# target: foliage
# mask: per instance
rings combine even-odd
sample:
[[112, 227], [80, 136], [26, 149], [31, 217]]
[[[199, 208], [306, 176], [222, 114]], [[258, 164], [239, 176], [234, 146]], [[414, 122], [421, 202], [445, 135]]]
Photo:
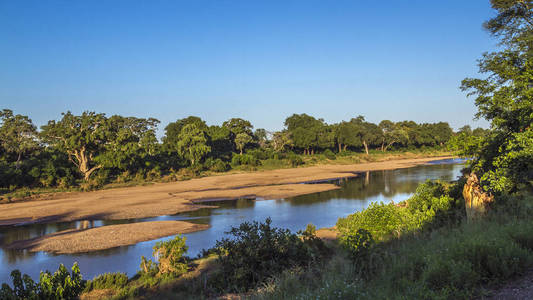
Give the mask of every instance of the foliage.
[[88, 292], [93, 290], [106, 289], [115, 289], [117, 290], [125, 287], [128, 282], [128, 276], [124, 273], [116, 272], [118, 273], [105, 273], [97, 276], [91, 280], [87, 281], [84, 292]]
[[154, 276], [165, 274], [169, 274], [175, 276], [180, 275], [186, 272], [188, 267], [184, 255], [187, 251], [188, 248], [185, 243], [186, 238], [178, 234], [175, 238], [170, 240], [157, 242], [153, 249], [153, 255], [159, 263], [155, 263], [150, 260], [147, 260], [143, 255], [141, 258], [141, 271], [144, 275], [153, 277]]
[[[345, 156], [354, 151], [369, 151], [380, 148], [384, 151], [392, 147], [396, 149], [412, 147], [434, 146], [439, 143], [433, 138], [439, 136], [439, 131], [450, 127], [433, 124], [421, 124], [384, 121], [380, 126], [367, 122], [360, 116], [349, 121], [336, 124], [327, 124], [322, 120], [305, 114], [289, 116], [285, 121], [286, 129], [271, 134], [262, 128], [252, 132], [253, 127], [250, 121], [237, 118], [230, 119], [222, 124], [209, 126], [199, 117], [191, 116], [169, 123], [165, 128], [165, 134], [160, 143], [157, 139], [156, 132], [159, 121], [152, 118], [140, 118], [115, 115], [108, 117], [104, 113], [85, 112], [78, 116], [69, 112], [62, 114], [61, 120], [50, 120], [38, 133], [28, 116], [17, 115], [6, 109], [2, 111], [0, 127], [0, 191], [5, 192], [42, 187], [51, 188], [91, 190], [104, 187], [106, 184], [160, 180], [166, 181], [191, 178], [203, 171], [225, 172], [231, 168], [254, 169], [259, 166], [274, 168], [294, 167], [304, 164], [303, 157], [291, 151], [301, 151], [305, 154], [323, 153], [323, 155], [304, 160], [311, 164], [323, 158], [336, 159], [335, 150]], [[399, 130], [417, 138], [413, 132], [424, 132], [424, 139], [394, 139]]]
[[490, 121], [493, 132], [478, 147], [477, 156], [472, 165], [472, 170], [478, 174], [485, 189], [499, 194], [512, 193], [522, 188], [533, 188], [533, 172], [529, 171], [533, 165], [533, 152], [531, 152], [533, 141], [532, 127], [533, 123], [533, 97], [530, 84], [533, 77], [533, 8], [531, 1], [498, 1], [494, 0], [490, 3], [497, 13], [493, 18], [486, 22], [484, 26], [490, 34], [500, 39], [501, 46], [500, 51], [485, 53], [479, 62], [479, 73], [486, 74], [486, 78], [467, 78], [463, 80], [461, 88], [471, 96], [475, 96], [475, 103], [478, 108], [477, 118], [482, 117]]
[[221, 272], [220, 277], [221, 281], [220, 288], [230, 291], [244, 291], [254, 287], [258, 284], [289, 267], [306, 265], [312, 258], [309, 248], [305, 244], [298, 236], [285, 229], [276, 228], [271, 226], [271, 219], [267, 218], [264, 223], [254, 222], [244, 222], [238, 227], [234, 227], [227, 233], [233, 237], [218, 240], [215, 247]]
[[336, 155], [329, 149], [327, 149], [324, 151], [324, 155], [327, 159], [331, 160], [335, 160], [336, 159]]
[[0, 299], [77, 299], [85, 287], [85, 283], [82, 279], [78, 265], [74, 263], [70, 274], [63, 264], [60, 265], [58, 270], [52, 275], [49, 271], [41, 272], [39, 282], [34, 282], [29, 275], [21, 275], [20, 271], [16, 270], [12, 271], [11, 275], [13, 282], [13, 288], [4, 283], [0, 291]]
[[178, 137], [178, 141], [177, 146], [178, 153], [190, 161], [190, 165], [194, 166], [199, 163], [201, 159], [205, 157], [211, 151], [211, 147], [207, 145], [207, 141], [206, 133], [200, 128], [194, 124], [188, 124], [183, 127]]
[[157, 242], [154, 248], [154, 252], [153, 254], [157, 259], [159, 263], [159, 272], [163, 274], [166, 273], [181, 274], [187, 271], [187, 265], [184, 256], [188, 248], [185, 243], [186, 238], [181, 236], [182, 235], [178, 235], [173, 239], [165, 241]]
[[31, 120], [26, 116], [18, 115], [14, 115], [12, 111], [5, 108], [0, 114], [1, 125], [0, 128], [0, 145], [7, 154], [13, 154], [17, 157], [16, 164], [16, 168], [20, 169], [20, 162], [23, 156], [28, 153], [37, 149], [39, 146], [37, 142], [37, 131]]
[[300, 156], [293, 153], [290, 153], [287, 158], [291, 166], [294, 167], [304, 164], [303, 160]]
[[373, 203], [366, 209], [360, 212], [357, 212], [345, 218], [340, 218], [337, 223], [338, 229], [342, 233], [341, 240], [344, 244], [349, 244], [353, 235], [357, 233], [359, 229], [363, 229], [369, 232], [373, 239], [379, 240], [387, 240], [393, 237], [399, 237], [403, 234], [419, 230], [425, 229], [431, 226], [435, 227], [439, 227], [450, 222], [458, 222], [464, 214], [462, 202], [456, 200], [448, 195], [449, 188], [440, 182], [427, 181], [426, 183], [419, 185], [414, 195], [406, 201], [406, 205], [397, 205], [393, 203], [386, 204], [382, 203]]
[[236, 135], [235, 139], [235, 143], [236, 147], [240, 152], [241, 155], [246, 145], [252, 142], [252, 137], [246, 133], [240, 133]]

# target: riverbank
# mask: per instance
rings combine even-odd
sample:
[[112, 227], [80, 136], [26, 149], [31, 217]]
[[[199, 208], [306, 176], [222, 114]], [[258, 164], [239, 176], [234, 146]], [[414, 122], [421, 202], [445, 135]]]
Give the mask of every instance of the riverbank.
[[324, 183], [312, 184], [302, 184], [300, 183], [323, 181], [340, 178], [353, 177], [359, 172], [407, 168], [427, 163], [431, 161], [452, 158], [448, 156], [439, 157], [393, 160], [378, 162], [347, 165], [322, 165], [304, 168], [283, 169], [259, 172], [214, 176], [169, 183], [159, 183], [148, 186], [141, 186], [88, 192], [66, 193], [56, 194], [50, 199], [0, 204], [0, 225], [21, 225], [27, 223], [40, 223], [82, 220], [118, 219], [143, 218], [174, 214], [212, 206], [200, 203], [210, 199], [222, 200], [227, 199], [250, 198], [273, 199], [290, 197], [335, 189], [336, 185]]

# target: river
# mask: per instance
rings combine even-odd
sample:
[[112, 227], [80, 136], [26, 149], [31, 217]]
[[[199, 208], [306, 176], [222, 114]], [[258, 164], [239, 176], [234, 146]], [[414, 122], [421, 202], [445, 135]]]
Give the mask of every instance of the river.
[[340, 189], [278, 200], [246, 199], [210, 203], [220, 207], [212, 209], [202, 209], [197, 211], [153, 218], [106, 221], [99, 220], [0, 227], [0, 283], [10, 281], [10, 270], [17, 269], [37, 279], [41, 270], [55, 271], [61, 262], [69, 268], [75, 262], [79, 262], [84, 279], [90, 279], [99, 274], [107, 272], [125, 272], [131, 277], [138, 271], [141, 256], [151, 257], [152, 248], [157, 241], [169, 239], [169, 237], [102, 251], [71, 255], [54, 255], [43, 252], [34, 253], [24, 250], [8, 250], [5, 246], [15, 241], [36, 237], [66, 229], [158, 220], [182, 220], [211, 225], [209, 229], [184, 235], [187, 239], [186, 243], [189, 248], [188, 255], [194, 258], [202, 249], [211, 247], [223, 236], [225, 231], [245, 221], [263, 221], [270, 216], [274, 226], [288, 228], [293, 231], [304, 229], [308, 223], [312, 223], [318, 228], [335, 226], [338, 217], [343, 217], [365, 208], [372, 202], [399, 202], [409, 198], [415, 190], [418, 184], [428, 179], [455, 180], [461, 173], [464, 160], [443, 160], [412, 168], [361, 173], [358, 177], [333, 181]]

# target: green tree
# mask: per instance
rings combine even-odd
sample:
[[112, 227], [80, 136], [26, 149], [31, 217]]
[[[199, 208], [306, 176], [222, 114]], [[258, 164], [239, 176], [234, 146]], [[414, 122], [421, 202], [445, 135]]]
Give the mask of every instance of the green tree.
[[186, 125], [182, 128], [181, 132], [178, 137], [177, 147], [178, 153], [190, 161], [191, 166], [194, 166], [200, 162], [206, 155], [210, 153], [211, 148], [208, 144], [208, 140], [204, 131], [195, 124], [194, 123]]
[[475, 103], [478, 108], [477, 117], [482, 117], [490, 121], [492, 131], [483, 142], [473, 165], [473, 169], [478, 175], [482, 174], [481, 183], [485, 188], [491, 191], [508, 193], [527, 186], [531, 188], [533, 183], [533, 135], [532, 131], [533, 119], [533, 96], [531, 87], [533, 80], [533, 1], [525, 0], [492, 0], [491, 4], [497, 15], [484, 24], [485, 29], [494, 37], [500, 38], [500, 51], [485, 53], [479, 61], [479, 73], [486, 74], [486, 78], [467, 78], [463, 80], [461, 87], [470, 96], [475, 96]]
[[341, 122], [335, 126], [335, 133], [339, 154], [342, 150], [346, 151], [347, 147], [358, 147], [362, 146], [362, 142], [359, 133], [360, 127], [355, 124], [351, 122]]
[[381, 150], [384, 152], [390, 147], [395, 144], [398, 143], [406, 144], [409, 138], [408, 134], [406, 129], [395, 123], [389, 120], [384, 120], [379, 123], [379, 127], [382, 132], [381, 136], [382, 136]]
[[170, 152], [177, 152], [177, 145], [179, 138], [179, 136], [184, 126], [191, 124], [195, 124], [198, 129], [206, 131], [208, 127], [205, 122], [201, 118], [194, 116], [189, 116], [189, 117], [177, 120], [177, 121], [169, 123], [165, 128], [165, 135], [162, 139], [163, 145], [166, 150]]
[[358, 131], [357, 131], [359, 138], [364, 146], [365, 152], [368, 156], [370, 146], [375, 145], [381, 140], [381, 131], [377, 125], [369, 122], [366, 122], [363, 116], [359, 116], [355, 118], [352, 118], [350, 122], [358, 127]]
[[294, 146], [304, 150], [304, 154], [310, 154], [314, 153], [315, 148], [326, 147], [331, 146], [333, 141], [333, 137], [328, 130], [326, 125], [323, 119], [317, 119], [306, 114], [294, 114], [285, 120], [285, 125], [290, 133], [294, 142]]
[[12, 111], [8, 109], [3, 109], [0, 113], [0, 146], [9, 154], [14, 154], [16, 158], [15, 166], [19, 170], [21, 161], [24, 155], [38, 148], [37, 131], [31, 120], [27, 116], [19, 115], [14, 115]]
[[147, 167], [148, 157], [153, 156], [158, 152], [159, 145], [155, 133], [159, 121], [153, 118], [143, 119], [145, 118], [127, 117], [115, 115], [107, 119], [107, 141], [105, 144], [105, 151], [95, 160], [103, 166], [110, 168], [118, 168], [119, 170], [135, 172], [142, 168]]
[[97, 114], [94, 112], [84, 112], [79, 116], [74, 115], [70, 112], [62, 113], [63, 118], [59, 121], [51, 120], [48, 124], [41, 127], [42, 131], [41, 134], [45, 142], [59, 150], [67, 153], [70, 161], [75, 165], [86, 181], [90, 178], [91, 174], [102, 167], [102, 165], [95, 163], [95, 159], [105, 151], [107, 139], [109, 133], [106, 118], [104, 114]]
[[247, 134], [250, 136], [254, 135], [252, 131], [253, 127], [251, 123], [251, 122], [240, 118], [233, 118], [224, 122], [222, 126], [227, 128], [236, 136], [241, 133], [243, 133]]
[[266, 148], [268, 145], [269, 140], [268, 137], [269, 133], [265, 129], [261, 128], [259, 128], [255, 130], [254, 135], [255, 140], [257, 140], [257, 142], [261, 148]]
[[280, 152], [284, 151], [286, 147], [290, 147], [294, 146], [294, 143], [292, 139], [291, 134], [287, 130], [283, 130], [283, 131], [274, 132], [272, 140], [272, 143], [275, 151]]
[[208, 127], [207, 134], [209, 138], [209, 145], [212, 149], [211, 156], [218, 158], [222, 158], [226, 160], [231, 159], [231, 154], [233, 150], [232, 133], [228, 128], [220, 126], [214, 126], [216, 125]]
[[252, 142], [253, 140], [251, 136], [243, 132], [238, 134], [237, 134], [235, 138], [235, 143], [237, 148], [240, 152], [241, 156], [243, 154], [243, 150], [247, 144]]

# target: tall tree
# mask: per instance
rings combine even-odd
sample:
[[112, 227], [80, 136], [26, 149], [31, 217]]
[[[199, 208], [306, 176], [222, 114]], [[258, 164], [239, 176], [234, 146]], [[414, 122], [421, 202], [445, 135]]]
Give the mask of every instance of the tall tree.
[[25, 154], [37, 148], [38, 147], [36, 127], [33, 124], [31, 120], [27, 116], [19, 115], [20, 114], [14, 115], [12, 111], [8, 109], [3, 109], [0, 113], [0, 146], [9, 154], [14, 154], [16, 158], [15, 166], [19, 170], [21, 160]]
[[191, 166], [197, 165], [203, 158], [207, 156], [211, 150], [211, 146], [208, 146], [208, 142], [206, 134], [197, 124], [192, 123], [184, 126], [181, 131], [178, 137], [179, 139], [177, 145], [178, 153], [190, 161]]
[[269, 132], [266, 130], [262, 128], [257, 128], [254, 133], [254, 137], [261, 148], [266, 148], [268, 144], [269, 140]]
[[238, 134], [237, 134], [235, 138], [235, 143], [237, 148], [240, 152], [241, 156], [243, 153], [243, 151], [245, 147], [247, 144], [252, 142], [253, 140], [251, 136], [243, 132]]
[[50, 120], [47, 125], [41, 126], [42, 130], [41, 134], [45, 142], [58, 149], [67, 153], [71, 162], [76, 166], [86, 181], [90, 178], [91, 174], [103, 166], [94, 162], [95, 158], [104, 152], [108, 134], [108, 129], [106, 122], [106, 118], [104, 114], [98, 114], [94, 112], [84, 112], [79, 116], [73, 115], [70, 111], [62, 114], [62, 118], [60, 121]]
[[272, 140], [273, 146], [275, 151], [280, 152], [284, 151], [286, 147], [292, 147], [294, 144], [291, 134], [287, 130], [283, 130], [283, 131], [274, 132]]
[[335, 127], [335, 134], [338, 146], [338, 152], [346, 151], [347, 147], [358, 147], [362, 146], [362, 144], [359, 133], [360, 127], [355, 124], [351, 122], [342, 122]]
[[184, 126], [191, 124], [195, 124], [197, 128], [201, 130], [206, 131], [208, 128], [207, 124], [201, 118], [194, 116], [189, 116], [189, 117], [177, 120], [177, 121], [169, 123], [165, 128], [165, 135], [162, 139], [165, 150], [169, 152], [177, 152], [177, 145], [179, 138], [179, 136]]
[[325, 127], [327, 126], [323, 119], [317, 119], [306, 114], [294, 114], [291, 116], [286, 118], [285, 125], [290, 133], [294, 142], [294, 146], [304, 150], [304, 154], [310, 154], [314, 153], [315, 148], [330, 145], [333, 141], [332, 135], [328, 134], [328, 131]]
[[366, 121], [363, 116], [359, 116], [355, 118], [352, 118], [350, 122], [358, 127], [358, 134], [367, 155], [369, 154], [369, 147], [377, 143], [381, 140], [381, 131], [377, 125]]
[[381, 137], [382, 135], [382, 140], [381, 149], [384, 153], [388, 148], [397, 143], [403, 143], [405, 144], [408, 140], [408, 135], [407, 130], [400, 126], [400, 125], [393, 122], [389, 120], [384, 120], [379, 123], [379, 127], [382, 132]]
[[497, 15], [483, 25], [490, 34], [500, 39], [501, 51], [483, 54], [479, 62], [479, 71], [487, 76], [484, 78], [466, 78], [462, 83], [462, 90], [467, 91], [469, 96], [475, 96], [475, 103], [478, 108], [477, 117], [483, 117], [491, 122], [492, 132], [479, 147], [473, 169], [478, 175], [482, 175], [481, 184], [490, 191], [508, 193], [527, 186], [531, 188], [533, 184], [533, 111], [533, 95], [532, 91], [533, 73], [533, 0], [492, 0], [491, 4]]
[[222, 126], [227, 128], [236, 136], [241, 133], [243, 133], [247, 134], [250, 136], [254, 135], [252, 131], [253, 127], [251, 123], [251, 122], [240, 118], [233, 118], [224, 122]]
[[147, 157], [155, 155], [158, 150], [159, 145], [155, 133], [159, 121], [153, 118], [143, 119], [145, 118], [127, 117], [115, 115], [106, 120], [106, 126], [108, 131], [105, 146], [105, 151], [94, 160], [106, 167], [115, 168], [135, 172], [142, 168], [146, 167], [148, 163]]

